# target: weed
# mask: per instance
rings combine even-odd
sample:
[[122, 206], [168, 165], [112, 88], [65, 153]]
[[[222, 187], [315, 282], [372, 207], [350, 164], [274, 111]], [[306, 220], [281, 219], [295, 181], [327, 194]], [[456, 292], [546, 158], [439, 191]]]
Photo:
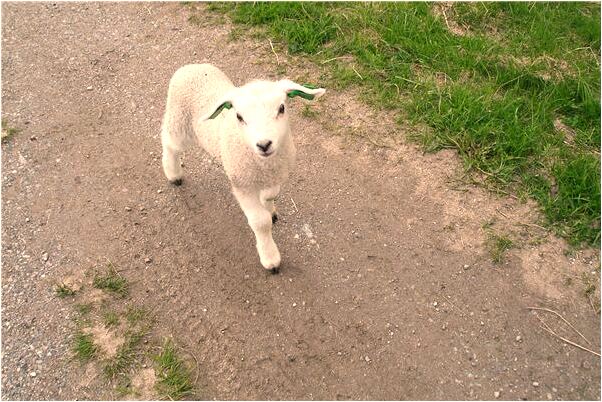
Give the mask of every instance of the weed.
[[74, 296], [76, 292], [67, 285], [63, 283], [56, 285], [55, 292], [58, 298], [63, 298], [71, 296]]
[[319, 112], [317, 111], [309, 105], [305, 104], [303, 109], [301, 113], [303, 117], [309, 118], [313, 118], [317, 116], [318, 116]]
[[80, 330], [78, 330], [75, 335], [73, 350], [75, 355], [81, 362], [86, 362], [96, 355], [98, 351], [98, 347], [94, 343], [91, 334], [84, 333]]
[[490, 233], [487, 241], [489, 252], [493, 262], [497, 264], [503, 262], [503, 257], [506, 251], [510, 249], [513, 245], [513, 241], [505, 235], [501, 235]]
[[19, 133], [21, 130], [17, 128], [9, 126], [8, 122], [4, 119], [2, 119], [1, 122], [1, 142], [4, 143], [8, 141], [13, 136]]
[[102, 318], [104, 323], [105, 327], [109, 328], [110, 327], [115, 327], [119, 325], [119, 318], [117, 314], [113, 311], [105, 311]]
[[148, 313], [144, 308], [133, 306], [129, 306], [126, 312], [126, 318], [129, 323], [133, 325], [138, 323], [147, 318], [148, 317]]
[[110, 291], [124, 297], [128, 294], [128, 281], [119, 274], [111, 263], [109, 263], [107, 271], [105, 274], [96, 273], [93, 280], [93, 286], [99, 289], [106, 290]]
[[123, 397], [128, 395], [133, 392], [132, 391], [131, 384], [131, 380], [129, 377], [125, 377], [117, 386], [116, 384], [115, 390], [117, 394], [119, 397]]
[[125, 333], [125, 341], [119, 348], [115, 356], [106, 363], [103, 370], [104, 373], [107, 378], [112, 379], [119, 375], [125, 375], [127, 371], [135, 360], [139, 352], [138, 347], [143, 338], [146, 334], [146, 330], [130, 330]]
[[175, 347], [171, 340], [166, 340], [159, 355], [153, 357], [156, 364], [155, 370], [158, 380], [156, 385], [161, 397], [173, 400], [177, 400], [194, 393], [189, 371], [182, 360], [177, 355]]
[[189, 16], [188, 21], [192, 24], [202, 26], [205, 21], [202, 17], [196, 14], [191, 14], [193, 15]]
[[84, 303], [86, 304], [79, 303], [81, 304], [76, 304], [75, 307], [76, 311], [82, 316], [86, 316], [87, 315], [91, 312], [92, 308], [92, 305], [89, 303]]

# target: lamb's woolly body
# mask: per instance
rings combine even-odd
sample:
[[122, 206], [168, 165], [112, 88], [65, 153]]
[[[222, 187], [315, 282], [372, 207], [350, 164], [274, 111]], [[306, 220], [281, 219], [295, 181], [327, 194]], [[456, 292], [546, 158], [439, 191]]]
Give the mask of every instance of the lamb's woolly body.
[[[295, 160], [295, 149], [291, 136], [284, 104], [288, 94], [302, 92], [309, 99], [323, 94], [326, 90], [303, 87], [289, 80], [273, 81], [254, 81], [237, 89], [227, 76], [213, 65], [185, 65], [175, 73], [170, 82], [162, 130], [163, 157], [162, 161], [165, 174], [172, 183], [180, 184], [183, 173], [178, 155], [192, 145], [199, 144], [210, 154], [221, 161], [232, 186], [233, 193], [239, 203], [256, 238], [256, 244], [261, 263], [267, 269], [276, 270], [280, 264], [280, 254], [272, 236], [272, 221], [275, 217], [274, 199], [280, 191], [280, 187], [287, 179]], [[247, 121], [240, 114], [245, 114]], [[226, 106], [233, 107], [229, 111]]]
[[295, 161], [296, 151], [293, 143], [289, 135], [276, 154], [269, 158], [261, 158], [245, 145], [238, 129], [234, 110], [224, 110], [215, 119], [204, 121], [199, 120], [223, 95], [235, 87], [229, 78], [219, 69], [209, 64], [195, 64], [181, 67], [170, 80], [165, 116], [163, 122], [163, 140], [179, 151], [183, 151], [185, 147], [198, 143], [211, 155], [221, 161], [225, 171], [233, 185], [237, 187], [261, 189], [281, 184], [285, 182]]

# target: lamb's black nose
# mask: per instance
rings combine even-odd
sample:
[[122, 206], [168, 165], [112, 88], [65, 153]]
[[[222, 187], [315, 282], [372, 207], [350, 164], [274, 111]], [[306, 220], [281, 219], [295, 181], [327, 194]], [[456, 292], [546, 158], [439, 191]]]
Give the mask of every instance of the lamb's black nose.
[[265, 141], [259, 142], [256, 144], [259, 149], [264, 152], [267, 152], [271, 146], [272, 142], [271, 140], [269, 140]]

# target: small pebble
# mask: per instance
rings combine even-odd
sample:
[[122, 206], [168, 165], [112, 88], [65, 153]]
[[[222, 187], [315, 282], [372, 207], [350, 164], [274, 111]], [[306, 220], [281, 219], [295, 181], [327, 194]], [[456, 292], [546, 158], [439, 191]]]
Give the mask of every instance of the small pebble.
[[130, 211], [133, 209], [131, 207], [127, 207], [126, 205], [125, 209], [126, 211]]
[[364, 360], [369, 363], [371, 360], [369, 357], [370, 356], [365, 356]]
[[538, 387], [540, 385], [539, 382], [534, 382], [531, 384], [535, 387]]
[[464, 264], [463, 266], [464, 270], [470, 269], [469, 268], [470, 266], [468, 264]]
[[160, 194], [164, 191], [161, 189], [160, 189], [156, 191], [158, 192], [156, 193]]
[[546, 396], [548, 400], [551, 400], [552, 399], [552, 395], [551, 393], [547, 393]]
[[433, 306], [436, 307], [437, 307], [438, 303], [439, 302], [434, 301], [436, 302], [433, 302]]
[[152, 262], [152, 259], [148, 257], [146, 257], [144, 261], [148, 264]]
[[31, 377], [36, 377], [37, 375], [37, 373], [35, 372], [30, 372], [29, 375]]
[[292, 306], [292, 307], [296, 307], [297, 305], [297, 303], [293, 303]]
[[88, 86], [86, 89], [89, 91], [93, 90], [93, 87], [92, 86]]
[[49, 257], [48, 253], [47, 252], [43, 252], [42, 255], [42, 259], [44, 262], [48, 261]]
[[342, 352], [338, 351], [340, 352], [337, 352], [337, 355], [340, 356], [342, 355]]
[[515, 338], [516, 340], [516, 342], [520, 342], [522, 341], [522, 337], [519, 335]]
[[26, 218], [25, 221], [26, 222], [30, 222], [30, 218]]
[[500, 391], [495, 391], [494, 393], [494, 397], [497, 398], [499, 398], [501, 395]]

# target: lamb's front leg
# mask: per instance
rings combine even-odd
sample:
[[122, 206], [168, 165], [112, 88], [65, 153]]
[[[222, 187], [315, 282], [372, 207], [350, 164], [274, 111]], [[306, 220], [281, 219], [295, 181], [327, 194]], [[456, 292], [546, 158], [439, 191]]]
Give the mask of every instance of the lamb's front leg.
[[277, 273], [279, 269], [281, 258], [279, 251], [272, 237], [272, 215], [261, 202], [259, 191], [249, 191], [237, 188], [233, 188], [233, 192], [241, 207], [256, 238], [256, 245], [260, 260], [264, 268], [272, 271], [272, 273]]
[[276, 209], [274, 203], [280, 191], [280, 185], [278, 185], [273, 187], [266, 189], [260, 191], [260, 200], [262, 204], [271, 214], [272, 223], [276, 223], [278, 219]]

